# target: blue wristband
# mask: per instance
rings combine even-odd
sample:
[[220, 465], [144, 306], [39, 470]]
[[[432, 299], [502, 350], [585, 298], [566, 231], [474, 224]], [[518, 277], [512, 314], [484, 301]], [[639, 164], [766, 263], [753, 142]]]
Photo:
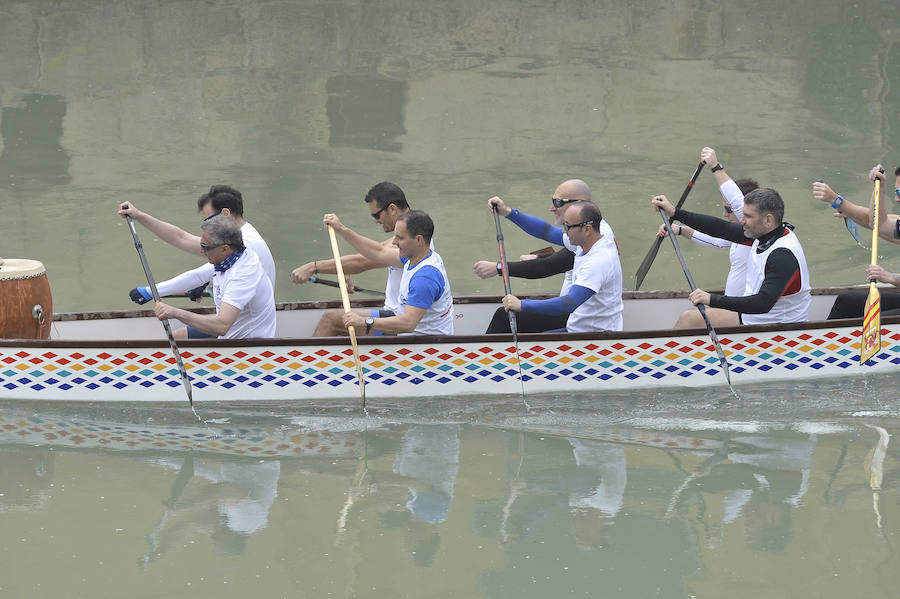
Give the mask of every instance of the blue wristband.
[[841, 205], [844, 201], [844, 197], [840, 195], [837, 195], [835, 200], [834, 201], [831, 205], [832, 209], [838, 210]]

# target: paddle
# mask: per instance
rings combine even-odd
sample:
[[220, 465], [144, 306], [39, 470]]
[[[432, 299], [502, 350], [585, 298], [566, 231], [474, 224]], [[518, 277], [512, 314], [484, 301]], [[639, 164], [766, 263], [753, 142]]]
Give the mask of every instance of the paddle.
[[[339, 288], [340, 284], [336, 281], [326, 279], [322, 279], [315, 275], [309, 277], [310, 282], [324, 285], [335, 288]], [[354, 286], [355, 291], [368, 294], [384, 296], [384, 292], [362, 288], [355, 285]]]
[[[719, 341], [716, 333], [709, 319], [703, 304], [697, 304], [696, 306], [700, 312], [706, 325], [710, 337], [716, 349], [722, 370], [730, 387], [731, 387], [730, 374], [729, 368], [724, 351]], [[696, 286], [689, 270], [677, 239], [671, 227], [669, 219], [664, 210], [660, 209], [659, 212], [665, 225], [669, 237], [673, 244], [675, 250], [691, 291], [695, 290]]]
[[[881, 350], [880, 305], [880, 295], [875, 279], [870, 281], [869, 293], [866, 301], [861, 336], [860, 357], [861, 366]], [[874, 207], [871, 264], [877, 266], [878, 254], [878, 240], [880, 193], [880, 180], [876, 178], [874, 190]]]
[[[334, 230], [331, 226], [327, 226], [335, 263], [335, 267], [343, 306], [346, 313], [351, 312], [349, 297], [346, 286], [339, 248]], [[365, 382], [363, 370], [360, 358], [356, 336], [355, 327], [351, 325], [348, 329], [356, 365], [361, 396], [361, 401], [364, 411], [366, 407], [365, 390]]]
[[[635, 291], [638, 291], [654, 260], [662, 243], [662, 238], [656, 237], [650, 249], [638, 269], [635, 276]], [[694, 185], [705, 164], [702, 160], [698, 165], [694, 173], [683, 192], [676, 206], [676, 210], [682, 207], [687, 197]]]
[[[495, 223], [501, 267], [501, 273], [504, 285], [504, 290], [506, 295], [512, 294], [509, 278], [508, 265], [505, 253], [504, 243], [504, 239], [501, 228], [499, 215], [495, 207], [492, 204], [491, 208]], [[517, 335], [516, 317], [514, 312], [510, 310], [507, 313], [509, 319], [511, 332], [515, 339]]]
[[[499, 214], [495, 206], [492, 205], [491, 208], [495, 223], [501, 268], [501, 273], [504, 285], [505, 295], [511, 295], [512, 293], [509, 278], [508, 264], [505, 252], [504, 241], [501, 227]], [[516, 316], [512, 310], [508, 310], [507, 313], [515, 347], [518, 371], [522, 390], [523, 402], [525, 397], [524, 378], [522, 372], [521, 361], [518, 344]], [[526, 401], [526, 407], [529, 407]]]
[[846, 227], [848, 231], [856, 242], [860, 245], [859, 229], [859, 225], [854, 221], [848, 218], [844, 217], [844, 222]]
[[198, 294], [194, 294], [189, 292], [185, 293], [175, 293], [166, 295], [160, 297], [168, 298], [189, 299], [193, 301], [198, 302], [203, 298], [211, 298], [212, 296], [208, 290], [204, 290], [204, 291]]
[[[131, 217], [130, 215], [126, 215], [126, 219], [132, 235], [135, 247], [139, 255], [146, 278], [155, 304], [157, 305], [161, 302], [156, 284]], [[190, 405], [192, 406], [192, 387], [179, 351], [171, 330], [168, 319], [162, 319], [162, 323], [177, 364]], [[127, 208], [128, 204], [123, 204], [122, 209]]]

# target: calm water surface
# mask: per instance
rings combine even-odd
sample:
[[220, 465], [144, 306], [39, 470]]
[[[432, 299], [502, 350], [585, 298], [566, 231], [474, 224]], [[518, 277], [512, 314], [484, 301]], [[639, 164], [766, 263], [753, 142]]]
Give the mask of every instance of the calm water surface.
[[[565, 178], [585, 178], [618, 237], [627, 287], [660, 222], [647, 203], [655, 193], [680, 196], [704, 145], [714, 146], [734, 177], [749, 176], [780, 191], [808, 256], [816, 285], [861, 283], [869, 255], [811, 195], [811, 182], [822, 177], [851, 199], [866, 202], [871, 188], [864, 177], [873, 164], [900, 165], [897, 144], [900, 121], [900, 15], [888, 1], [760, 3], [722, 2], [548, 2], [320, 1], [122, 2], [75, 0], [68, 2], [2, 2], [0, 11], [0, 256], [40, 259], [47, 267], [58, 311], [130, 307], [127, 292], [144, 278], [126, 227], [113, 209], [124, 200], [193, 231], [199, 226], [194, 200], [213, 183], [229, 182], [244, 191], [247, 217], [269, 241], [279, 270], [278, 300], [335, 298], [333, 289], [292, 286], [289, 269], [331, 253], [320, 216], [334, 210], [351, 226], [381, 239], [384, 234], [370, 218], [361, 199], [372, 184], [388, 178], [403, 186], [413, 206], [431, 212], [455, 294], [502, 291], [499, 281], [476, 279], [470, 265], [496, 255], [495, 233], [484, 201], [494, 194], [531, 213], [546, 214], [553, 188]], [[724, 252], [686, 248], [699, 286], [721, 287], [728, 265]], [[157, 279], [197, 265], [197, 260], [143, 234]], [[643, 287], [650, 289], [685, 288], [668, 246]], [[718, 214], [721, 200], [708, 173], [702, 176], [688, 206]], [[509, 230], [509, 254], [514, 256], [544, 245]], [[514, 283], [518, 292], [558, 290], [556, 279]], [[360, 286], [379, 288], [383, 273], [360, 275]], [[891, 245], [883, 250], [889, 267], [896, 252]]]
[[420, 403], [372, 406], [367, 417], [354, 406], [202, 406], [203, 425], [186, 409], [0, 404], [0, 595], [12, 597], [553, 597], [895, 597], [900, 563], [896, 551], [900, 513], [900, 402], [880, 400], [900, 379], [889, 376], [877, 385], [858, 380], [816, 386], [764, 387], [735, 399], [726, 392], [530, 398], [528, 411], [517, 397], [495, 400], [428, 400]]
[[[270, 242], [279, 270], [277, 300], [337, 299], [331, 290], [289, 284], [290, 268], [330, 254], [320, 215], [334, 210], [351, 226], [381, 239], [361, 200], [369, 186], [386, 178], [403, 186], [413, 206], [431, 212], [455, 294], [500, 293], [501, 284], [472, 276], [472, 262], [496, 256], [493, 224], [483, 205], [494, 194], [531, 213], [544, 214], [555, 185], [571, 176], [588, 180], [621, 248], [627, 287], [659, 224], [647, 201], [656, 192], [678, 197], [706, 144], [714, 146], [733, 177], [749, 176], [782, 192], [818, 285], [860, 283], [869, 256], [810, 195], [811, 182], [822, 177], [853, 201], [867, 202], [866, 172], [877, 162], [898, 166], [900, 17], [891, 2], [542, 2], [326, 1], [0, 2], [0, 256], [40, 259], [47, 266], [57, 312], [131, 307], [127, 292], [144, 277], [116, 204], [125, 200], [192, 231], [197, 229], [194, 199], [213, 183], [232, 183], [246, 196], [246, 215]], [[3, 404], [0, 410], [0, 597], [544, 597], [560, 595], [634, 597], [896, 597], [899, 454], [898, 377], [871, 379], [741, 390], [741, 402], [722, 392], [530, 398], [527, 412], [518, 398], [425, 401], [373, 407], [367, 418], [352, 406], [202, 406], [203, 425], [187, 409]], [[725, 254], [687, 247], [686, 254], [699, 286], [721, 287], [728, 266]], [[156, 278], [168, 277], [199, 262], [142, 233]], [[683, 277], [666, 247], [643, 286], [650, 289], [684, 288]], [[705, 172], [687, 206], [717, 213], [719, 195]], [[513, 256], [544, 245], [507, 230], [508, 253]], [[513, 282], [517, 292], [554, 291], [560, 282]], [[378, 289], [383, 273], [359, 275], [358, 284]], [[885, 243], [882, 261], [897, 270], [896, 248]]]

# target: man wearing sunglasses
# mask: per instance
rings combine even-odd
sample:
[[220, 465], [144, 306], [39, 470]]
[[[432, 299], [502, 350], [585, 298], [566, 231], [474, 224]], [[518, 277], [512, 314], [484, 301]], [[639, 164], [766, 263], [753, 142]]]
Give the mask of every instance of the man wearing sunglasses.
[[[664, 210], [670, 219], [676, 219], [696, 229], [716, 237], [752, 246], [747, 265], [744, 293], [739, 296], [711, 294], [701, 289], [692, 290], [689, 298], [694, 305], [701, 304], [710, 306], [707, 313], [713, 325], [720, 326], [743, 324], [789, 323], [807, 321], [810, 303], [810, 279], [802, 247], [790, 224], [783, 222], [784, 202], [776, 190], [759, 188], [745, 195], [741, 223], [735, 223], [722, 219], [675, 208], [664, 196], [656, 196], [650, 201], [655, 210]], [[685, 320], [691, 310], [684, 313], [675, 328], [693, 326], [693, 321]]]
[[[511, 277], [538, 279], [565, 273], [561, 294], [565, 293], [572, 285], [572, 271], [575, 255], [570, 249], [563, 247], [556, 252], [539, 256], [533, 255], [522, 256], [520, 261], [508, 262], [509, 273]], [[554, 223], [558, 228], [562, 225], [567, 209], [578, 201], [591, 201], [591, 192], [587, 183], [579, 179], [570, 179], [558, 185], [551, 197], [550, 211], [554, 216]], [[517, 331], [522, 332], [540, 332], [565, 328], [569, 314], [545, 314], [530, 312], [521, 314], [517, 319]], [[497, 309], [486, 331], [487, 334], [510, 332], [509, 318], [503, 308]], [[474, 264], [474, 272], [483, 279], [500, 274], [500, 263], [495, 261], [479, 261]], [[604, 219], [601, 223], [601, 229], [605, 242], [615, 244], [614, 233]], [[535, 218], [535, 230], [548, 226], [546, 222]]]
[[[206, 335], [225, 339], [270, 338], [275, 336], [276, 322], [274, 295], [270, 279], [254, 251], [244, 246], [240, 227], [232, 217], [224, 215], [213, 215], [201, 224], [202, 233], [198, 246], [212, 268], [213, 297], [216, 308], [216, 314], [199, 314], [159, 302], [153, 310], [160, 320], [175, 318]], [[175, 332], [175, 336], [184, 337], [184, 327]]]
[[[740, 296], [744, 294], [745, 288], [746, 269], [751, 249], [750, 245], [740, 244], [711, 236], [679, 223], [673, 225], [675, 234], [685, 236], [702, 247], [729, 248], [730, 267], [725, 288], [725, 295]], [[723, 199], [723, 209], [722, 218], [734, 223], [739, 223], [743, 213], [743, 201], [746, 194], [759, 187], [758, 183], [751, 179], [732, 180], [719, 160], [714, 149], [705, 146], [700, 152], [700, 159], [704, 164], [709, 165]], [[705, 324], [698, 310], [685, 311], [677, 326], [681, 328], [703, 328]], [[667, 237], [665, 225], [660, 225], [658, 237]]]
[[[215, 185], [197, 199], [198, 211], [206, 221], [219, 214], [232, 218], [240, 229], [244, 244], [256, 254], [273, 288], [275, 284], [275, 263], [268, 246], [254, 226], [243, 218], [243, 201], [241, 192], [229, 185]], [[131, 201], [122, 204], [117, 212], [123, 219], [127, 216], [140, 223], [162, 240], [186, 252], [203, 256], [200, 246], [201, 238], [186, 231], [177, 226], [158, 219], [137, 209]], [[156, 284], [161, 297], [187, 292], [194, 301], [199, 301], [206, 287], [212, 281], [215, 270], [212, 264], [208, 263], [173, 278]], [[140, 286], [131, 290], [129, 295], [135, 303], [143, 304], [152, 299], [148, 286]], [[186, 332], [189, 338], [207, 338], [209, 335], [188, 327]]]
[[488, 201], [494, 208], [526, 231], [551, 243], [563, 245], [574, 254], [571, 283], [563, 288], [559, 297], [545, 300], [522, 300], [510, 293], [503, 298], [503, 308], [526, 314], [533, 313], [558, 317], [566, 316], [565, 332], [621, 331], [623, 327], [622, 273], [616, 243], [604, 235], [602, 214], [594, 204], [586, 201], [577, 201], [567, 208], [561, 227], [550, 227], [538, 219], [511, 209], [499, 198], [495, 197]]
[[351, 311], [343, 314], [342, 321], [345, 328], [352, 326], [359, 331], [364, 329], [366, 334], [376, 331], [386, 334], [450, 335], [454, 333], [454, 315], [452, 295], [448, 278], [441, 256], [430, 247], [434, 231], [434, 223], [427, 213], [417, 210], [412, 210], [398, 217], [391, 248], [357, 233], [341, 223], [335, 214], [324, 214], [323, 221], [326, 227], [330, 226], [359, 252], [375, 262], [394, 266], [402, 270], [399, 298], [400, 302], [395, 315], [365, 318], [365, 313]]
[[[390, 262], [378, 262], [359, 253], [341, 256], [341, 263], [345, 276], [376, 269], [387, 268], [388, 273], [385, 291], [385, 302], [382, 308], [355, 310], [364, 318], [386, 318], [397, 314], [400, 307], [400, 291], [403, 269]], [[396, 224], [402, 216], [410, 211], [410, 206], [402, 189], [394, 183], [385, 181], [374, 185], [363, 198], [373, 219], [387, 233], [394, 233]], [[296, 284], [304, 284], [314, 275], [322, 273], [329, 274], [336, 274], [335, 259], [323, 259], [305, 263], [292, 271], [291, 280]], [[343, 322], [344, 310], [326, 310], [313, 332], [313, 336], [340, 336], [348, 334]], [[399, 251], [393, 244], [393, 236], [379, 243], [392, 255], [399, 258]], [[379, 335], [384, 334], [375, 330], [371, 326], [357, 331], [358, 335], [366, 334]], [[434, 249], [433, 241], [430, 241], [430, 249]], [[352, 283], [347, 289], [352, 293]]]

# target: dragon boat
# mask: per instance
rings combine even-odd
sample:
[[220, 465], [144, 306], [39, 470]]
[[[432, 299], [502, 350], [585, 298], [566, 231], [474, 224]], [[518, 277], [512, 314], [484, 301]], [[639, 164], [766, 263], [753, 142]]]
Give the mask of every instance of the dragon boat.
[[[359, 337], [359, 353], [364, 372], [367, 399], [443, 396], [585, 392], [597, 393], [652, 388], [723, 386], [727, 384], [714, 346], [706, 330], [671, 330], [671, 325], [690, 304], [686, 292], [674, 291], [625, 292], [625, 329], [621, 332], [563, 334], [482, 334], [500, 302], [500, 296], [467, 296], [455, 298], [455, 336]], [[0, 399], [112, 402], [185, 402], [180, 375], [162, 328], [150, 310], [54, 313], [46, 339], [0, 339]], [[277, 304], [277, 337], [269, 339], [179, 341], [179, 347], [192, 387], [195, 402], [352, 399], [361, 396], [354, 358], [348, 338], [315, 338], [310, 335], [324, 310], [341, 307], [338, 302], [298, 302]], [[837, 294], [854, 288], [815, 288], [809, 322], [783, 325], [742, 326], [717, 329], [734, 384], [866, 374], [896, 369], [900, 361], [900, 317], [883, 317], [881, 350], [863, 365], [859, 363], [861, 319], [824, 320]], [[379, 306], [378, 299], [352, 302], [356, 307]], [[192, 308], [207, 313], [212, 308]]]

